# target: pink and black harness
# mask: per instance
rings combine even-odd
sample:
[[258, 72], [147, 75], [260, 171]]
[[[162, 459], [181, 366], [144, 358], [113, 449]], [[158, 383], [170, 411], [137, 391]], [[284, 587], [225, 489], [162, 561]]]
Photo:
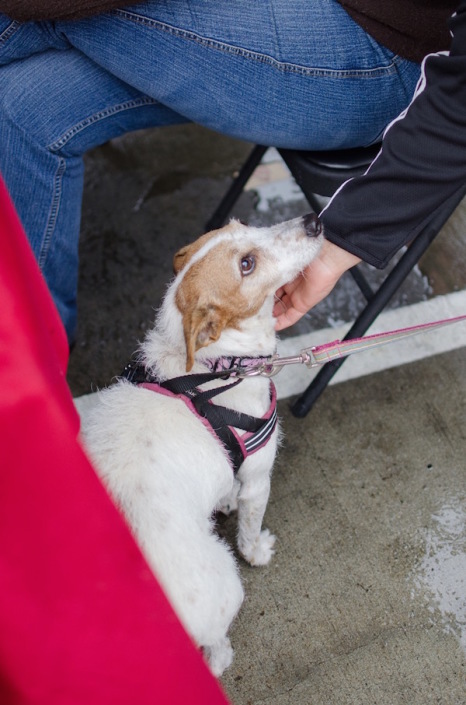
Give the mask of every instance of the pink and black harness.
[[[161, 381], [142, 365], [137, 362], [129, 362], [121, 376], [137, 385], [160, 394], [180, 399], [222, 443], [227, 451], [233, 471], [236, 473], [246, 458], [261, 449], [271, 438], [277, 424], [276, 395], [275, 385], [270, 380], [270, 405], [263, 417], [259, 418], [213, 403], [214, 397], [238, 385], [244, 378], [239, 377], [229, 384], [209, 390], [201, 390], [202, 385], [215, 379], [227, 379], [234, 374], [231, 370], [248, 364], [246, 358], [231, 358], [231, 368], [225, 368], [223, 359], [218, 370], [214, 364], [211, 372], [187, 375], [167, 380]], [[245, 432], [239, 435], [237, 428]]]

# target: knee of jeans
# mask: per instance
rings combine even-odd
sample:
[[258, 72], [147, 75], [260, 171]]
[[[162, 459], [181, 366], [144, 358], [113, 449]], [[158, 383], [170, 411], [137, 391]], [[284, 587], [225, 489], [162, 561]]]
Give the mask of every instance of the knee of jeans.
[[19, 29], [20, 25], [18, 22], [10, 20], [8, 17], [1, 13], [0, 14], [0, 66], [9, 62], [17, 58], [11, 51], [11, 40]]
[[5, 125], [17, 124], [18, 126], [25, 127], [25, 123], [29, 121], [32, 123], [34, 114], [37, 109], [37, 98], [30, 89], [29, 80], [24, 81], [25, 77], [19, 69], [23, 62], [13, 62], [13, 63], [5, 65], [0, 68], [0, 124]]
[[46, 147], [50, 141], [47, 134], [50, 129], [50, 117], [43, 108], [43, 93], [47, 88], [37, 75], [27, 75], [27, 61], [13, 63], [0, 67], [0, 133], [2, 137], [2, 143], [10, 145], [10, 149], [14, 149], [15, 139], [22, 140], [26, 135], [41, 146]]
[[41, 53], [46, 52], [51, 49], [66, 49], [70, 46], [65, 37], [56, 32], [54, 23], [46, 21], [38, 22], [31, 21], [25, 22], [13, 20], [0, 13], [0, 66]]

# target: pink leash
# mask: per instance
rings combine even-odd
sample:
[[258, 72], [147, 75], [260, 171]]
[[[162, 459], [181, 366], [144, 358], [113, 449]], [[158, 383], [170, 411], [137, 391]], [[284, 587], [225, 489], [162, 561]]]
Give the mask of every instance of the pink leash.
[[395, 342], [420, 333], [439, 328], [458, 322], [466, 320], [466, 315], [456, 317], [442, 320], [381, 333], [359, 338], [350, 339], [342, 341], [338, 340], [322, 345], [311, 348], [310, 352], [313, 358], [312, 363], [308, 366], [322, 365], [333, 360], [380, 346], [388, 343]]
[[245, 377], [259, 375], [272, 376], [278, 373], [283, 366], [293, 364], [304, 364], [310, 368], [321, 366], [331, 361], [383, 345], [401, 340], [405, 338], [466, 320], [466, 314], [451, 318], [363, 337], [344, 340], [336, 340], [325, 344], [302, 349], [298, 355], [293, 356], [281, 357], [277, 354], [265, 361], [263, 360], [242, 369], [234, 370], [238, 376]]

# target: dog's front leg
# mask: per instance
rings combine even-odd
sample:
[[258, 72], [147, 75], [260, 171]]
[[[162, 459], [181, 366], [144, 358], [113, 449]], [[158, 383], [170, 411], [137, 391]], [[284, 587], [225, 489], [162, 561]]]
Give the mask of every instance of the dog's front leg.
[[253, 566], [265, 565], [269, 562], [274, 552], [273, 548], [276, 538], [266, 529], [261, 529], [270, 491], [270, 478], [267, 473], [267, 478], [244, 480], [239, 493], [238, 512], [238, 548], [245, 559]]

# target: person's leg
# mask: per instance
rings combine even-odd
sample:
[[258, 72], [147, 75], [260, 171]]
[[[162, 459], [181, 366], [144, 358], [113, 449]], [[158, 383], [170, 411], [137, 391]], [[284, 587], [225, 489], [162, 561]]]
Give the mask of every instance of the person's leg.
[[[179, 121], [181, 116], [227, 134], [260, 143], [291, 147], [328, 149], [369, 143], [377, 139], [387, 123], [407, 105], [419, 73], [419, 66], [399, 59], [375, 43], [351, 20], [335, 0], [313, 0], [312, 4], [293, 0], [272, 0], [260, 4], [246, 0], [156, 0], [77, 22], [7, 23], [0, 14], [0, 63], [11, 62], [0, 67], [0, 167], [70, 335], [72, 331], [77, 262], [77, 245], [82, 184], [82, 154], [88, 149], [130, 129]], [[27, 55], [28, 47], [34, 56], [13, 61]]]
[[51, 50], [0, 67], [0, 169], [35, 254], [71, 340], [75, 332], [78, 261], [78, 246], [83, 178], [82, 154], [87, 150], [125, 132], [144, 127], [179, 122], [181, 118], [156, 102], [112, 76], [75, 50], [60, 51]]
[[420, 66], [400, 59], [376, 43], [349, 17], [336, 0], [270, 0], [264, 3], [245, 0], [155, 0], [77, 23], [58, 23], [56, 29], [59, 35], [110, 72], [191, 120], [227, 134], [263, 144], [310, 149], [328, 149], [363, 145], [375, 141], [388, 123], [404, 109], [412, 94], [420, 72]]
[[8, 63], [12, 61], [31, 56], [32, 54], [43, 51], [51, 48], [51, 37], [47, 30], [46, 24], [32, 22], [22, 23], [11, 20], [0, 12], [0, 66]]

